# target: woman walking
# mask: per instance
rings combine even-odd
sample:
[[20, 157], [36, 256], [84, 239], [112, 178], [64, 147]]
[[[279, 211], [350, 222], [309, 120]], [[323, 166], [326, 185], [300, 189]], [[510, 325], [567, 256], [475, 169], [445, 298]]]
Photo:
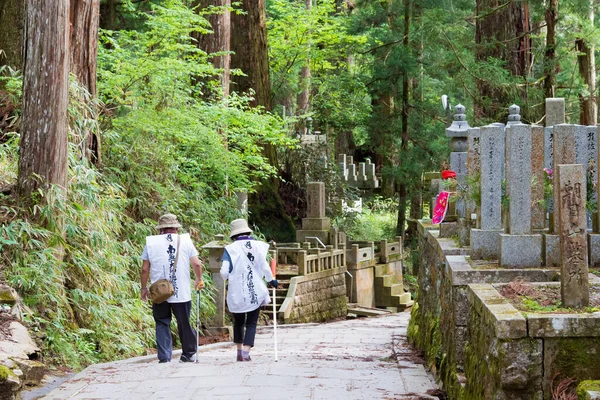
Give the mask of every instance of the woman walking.
[[266, 258], [268, 253], [269, 244], [256, 240], [250, 236], [252, 232], [245, 219], [236, 219], [230, 223], [230, 237], [235, 241], [226, 247], [222, 259], [222, 266], [220, 272], [223, 279], [228, 281], [227, 305], [234, 318], [234, 341], [237, 347], [237, 361], [251, 361], [250, 350], [254, 345], [255, 334], [261, 306], [270, 303], [269, 292], [264, 282], [263, 278], [267, 280], [271, 287], [278, 287], [278, 282], [274, 279]]

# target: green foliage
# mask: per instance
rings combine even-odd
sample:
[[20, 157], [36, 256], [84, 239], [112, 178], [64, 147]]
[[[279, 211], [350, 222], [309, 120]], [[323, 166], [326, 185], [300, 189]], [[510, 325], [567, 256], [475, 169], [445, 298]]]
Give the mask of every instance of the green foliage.
[[396, 206], [391, 200], [380, 197], [376, 197], [368, 201], [364, 202], [362, 212], [358, 213], [350, 213], [340, 216], [333, 221], [334, 225], [344, 230], [349, 238], [354, 241], [379, 241], [385, 239], [391, 240], [395, 238], [396, 217], [395, 210]]

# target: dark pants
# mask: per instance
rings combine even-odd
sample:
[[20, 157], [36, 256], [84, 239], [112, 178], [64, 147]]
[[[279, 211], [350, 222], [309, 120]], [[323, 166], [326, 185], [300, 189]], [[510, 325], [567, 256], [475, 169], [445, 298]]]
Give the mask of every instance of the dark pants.
[[182, 354], [189, 358], [193, 356], [196, 352], [197, 347], [196, 342], [196, 333], [190, 323], [191, 301], [180, 303], [168, 303], [166, 301], [160, 304], [152, 304], [153, 314], [156, 324], [156, 340], [159, 360], [171, 360], [172, 354], [172, 337], [170, 327], [172, 313], [175, 317], [177, 322], [178, 335], [181, 341], [182, 347]]
[[[260, 307], [255, 310], [244, 313], [232, 313], [234, 317], [234, 343], [238, 344], [242, 343], [245, 345], [253, 347], [256, 331], [256, 327], [260, 311]], [[245, 327], [245, 333], [243, 332]]]

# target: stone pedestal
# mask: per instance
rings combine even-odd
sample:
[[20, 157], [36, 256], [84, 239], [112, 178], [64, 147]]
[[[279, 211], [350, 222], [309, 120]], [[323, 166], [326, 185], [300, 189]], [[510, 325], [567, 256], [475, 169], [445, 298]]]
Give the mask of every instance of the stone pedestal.
[[560, 249], [559, 236], [554, 234], [542, 234], [543, 238], [544, 264], [547, 267], [560, 267]]
[[471, 256], [473, 260], [490, 259], [498, 259], [500, 254], [500, 234], [504, 234], [504, 230], [493, 230], [471, 229], [470, 240], [471, 252]]
[[500, 234], [500, 265], [504, 268], [539, 268], [542, 264], [542, 235], [537, 234], [527, 235], [518, 235]]
[[588, 239], [589, 261], [589, 266], [592, 268], [600, 268], [600, 234], [588, 234]]
[[228, 329], [225, 323], [226, 293], [225, 283], [220, 274], [220, 271], [224, 249], [227, 244], [223, 235], [216, 235], [213, 241], [203, 246], [204, 249], [208, 249], [209, 257], [208, 270], [210, 271], [214, 289], [213, 296], [216, 308], [216, 312], [214, 316], [209, 322], [209, 327], [214, 332], [220, 332]]

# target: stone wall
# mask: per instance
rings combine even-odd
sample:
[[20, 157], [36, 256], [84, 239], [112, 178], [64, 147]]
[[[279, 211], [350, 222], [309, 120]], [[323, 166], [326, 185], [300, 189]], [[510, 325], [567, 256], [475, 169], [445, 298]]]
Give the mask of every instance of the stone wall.
[[347, 304], [345, 280], [346, 267], [331, 269], [303, 276], [298, 276], [291, 279], [287, 297], [280, 309], [280, 318], [283, 313], [283, 319], [285, 323], [297, 323], [320, 322], [346, 316], [347, 312]]
[[543, 369], [542, 365], [543, 355], [543, 340], [527, 337], [527, 320], [503, 297], [489, 284], [470, 284], [467, 296], [471, 309], [468, 324], [470, 339], [465, 349], [465, 368], [466, 384], [462, 398], [469, 399], [484, 399], [539, 400], [543, 398], [542, 385]]

